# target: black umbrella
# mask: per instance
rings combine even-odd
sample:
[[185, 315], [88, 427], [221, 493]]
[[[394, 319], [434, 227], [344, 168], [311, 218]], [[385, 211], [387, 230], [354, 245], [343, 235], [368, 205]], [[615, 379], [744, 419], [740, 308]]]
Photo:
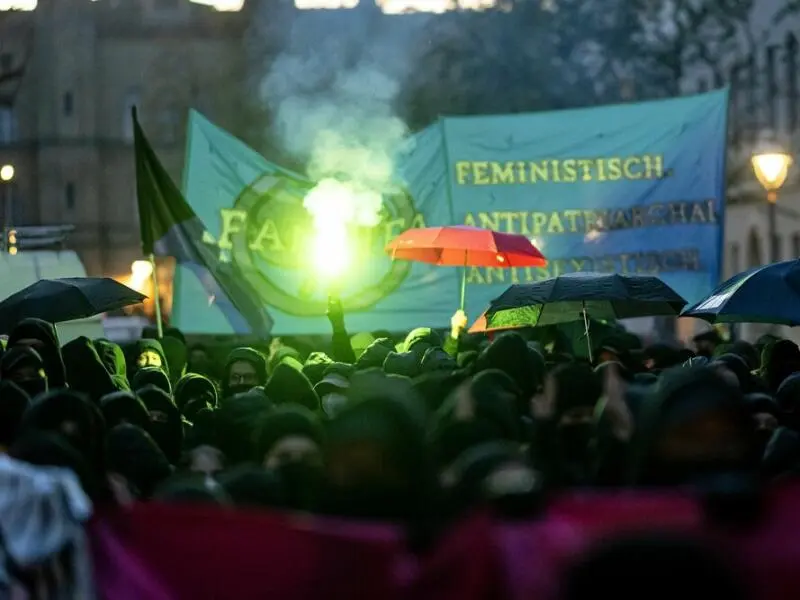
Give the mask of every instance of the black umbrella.
[[0, 332], [8, 333], [21, 319], [35, 317], [51, 323], [58, 323], [92, 316], [143, 302], [147, 297], [110, 278], [78, 278], [43, 279], [12, 295], [0, 302]]
[[589, 319], [609, 320], [653, 316], [677, 316], [687, 302], [669, 286], [655, 276], [590, 273], [581, 272], [568, 274], [529, 284], [512, 285], [500, 296], [492, 301], [486, 313], [487, 329], [509, 327], [532, 326], [542, 326], [583, 320], [585, 326], [588, 343]]

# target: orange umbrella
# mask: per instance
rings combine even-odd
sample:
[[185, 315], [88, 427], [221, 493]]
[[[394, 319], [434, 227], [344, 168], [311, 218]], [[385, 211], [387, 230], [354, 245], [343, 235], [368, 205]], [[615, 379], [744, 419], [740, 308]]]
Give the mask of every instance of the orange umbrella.
[[466, 266], [504, 268], [528, 266], [543, 266], [547, 264], [546, 258], [532, 243], [527, 237], [518, 234], [502, 233], [476, 227], [460, 226], [445, 226], [413, 229], [406, 230], [388, 244], [384, 250], [394, 258], [445, 266], [463, 266], [461, 296], [461, 310], [464, 306], [466, 283]]

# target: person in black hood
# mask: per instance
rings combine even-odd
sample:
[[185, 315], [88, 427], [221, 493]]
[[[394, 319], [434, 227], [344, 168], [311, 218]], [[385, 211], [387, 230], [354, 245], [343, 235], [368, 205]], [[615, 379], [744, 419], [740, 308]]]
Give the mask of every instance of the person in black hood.
[[711, 362], [709, 366], [722, 368], [731, 373], [734, 378], [730, 381], [735, 381], [744, 394], [752, 393], [756, 388], [751, 371], [745, 359], [737, 354], [727, 353], [718, 357]]
[[128, 423], [147, 430], [150, 424], [150, 418], [148, 410], [140, 398], [130, 391], [119, 391], [102, 397], [100, 401], [100, 408], [106, 422], [107, 429], [110, 429], [120, 424]]
[[82, 336], [67, 343], [62, 349], [62, 354], [67, 374], [67, 381], [70, 388], [85, 394], [94, 402], [98, 403], [101, 397], [119, 390], [111, 376], [104, 365], [91, 340]]
[[737, 340], [730, 345], [729, 352], [743, 358], [748, 366], [748, 370], [752, 372], [760, 367], [760, 356], [754, 345], [742, 340]]
[[20, 428], [20, 436], [32, 430], [48, 431], [60, 434], [83, 455], [95, 474], [101, 477], [105, 470], [104, 448], [105, 424], [103, 417], [98, 408], [83, 394], [62, 388], [38, 396], [24, 416]]
[[785, 378], [778, 388], [775, 397], [776, 401], [781, 412], [781, 423], [786, 426], [800, 433], [800, 373], [796, 373]]
[[55, 326], [40, 319], [30, 318], [22, 320], [12, 331], [7, 342], [7, 350], [20, 345], [32, 348], [38, 352], [44, 362], [49, 388], [53, 389], [67, 387], [66, 372], [62, 358], [59, 342]]
[[420, 526], [431, 519], [436, 510], [435, 494], [435, 473], [426, 441], [425, 414], [424, 406], [407, 379], [387, 376], [379, 372], [365, 372], [354, 375], [348, 394], [350, 403], [327, 424], [327, 471], [330, 488], [323, 498], [327, 503], [327, 511], [336, 515], [370, 519], [386, 519]]
[[111, 478], [118, 476], [124, 479], [123, 484], [134, 498], [142, 500], [149, 499], [158, 485], [172, 475], [173, 470], [168, 460], [151, 436], [144, 430], [132, 424], [120, 424], [110, 430], [106, 440], [106, 452], [108, 459], [108, 471]]
[[45, 371], [44, 361], [36, 351], [29, 347], [22, 346], [16, 347], [5, 353], [0, 361], [0, 379], [13, 382], [25, 391], [27, 395], [31, 398], [48, 391], [48, 381]]
[[693, 341], [695, 345], [697, 355], [711, 359], [714, 354], [716, 347], [720, 345], [723, 341], [718, 332], [714, 328], [694, 336]]
[[266, 385], [267, 379], [267, 362], [264, 356], [255, 349], [247, 347], [235, 348], [228, 356], [222, 379], [221, 397], [224, 399], [240, 393], [246, 392], [254, 387]]
[[525, 405], [519, 407], [522, 411], [527, 412], [527, 403], [536, 393], [544, 380], [545, 366], [543, 356], [529, 347], [522, 336], [514, 332], [500, 334], [486, 349], [481, 352], [477, 360], [477, 371], [495, 368], [504, 371], [513, 379], [519, 388]]
[[111, 499], [110, 491], [103, 481], [104, 473], [92, 467], [86, 457], [64, 436], [52, 431], [34, 430], [23, 432], [9, 449], [9, 455], [16, 459], [32, 465], [48, 467], [59, 467], [68, 469], [75, 474], [83, 490], [92, 501], [96, 503]]
[[394, 344], [387, 338], [382, 338], [374, 341], [368, 346], [357, 360], [355, 364], [356, 370], [361, 371], [371, 368], [377, 367], [379, 368], [383, 366], [384, 361], [388, 355], [394, 351]]
[[194, 344], [189, 349], [187, 363], [187, 372], [191, 373], [200, 374], [209, 377], [216, 376], [217, 370], [214, 366], [208, 348], [201, 344]]
[[[401, 346], [403, 352], [413, 352], [419, 355], [420, 359], [428, 349], [434, 347], [442, 347], [443, 343], [440, 335], [426, 326], [412, 330], [407, 336]], [[388, 343], [392, 345], [392, 350], [395, 346], [387, 339]]]
[[256, 445], [257, 454], [265, 468], [276, 469], [287, 463], [307, 461], [316, 464], [321, 464], [324, 431], [321, 424], [312, 412], [301, 406], [284, 405], [278, 407], [264, 417], [258, 431]]
[[541, 470], [552, 484], [559, 486], [589, 485], [594, 481], [597, 465], [594, 445], [598, 432], [595, 415], [596, 407], [602, 393], [601, 377], [586, 363], [573, 362], [556, 365], [548, 375], [547, 392], [552, 395], [553, 413], [549, 419], [535, 418], [534, 423], [533, 444], [531, 448], [533, 464]]
[[158, 340], [152, 339], [140, 339], [133, 343], [128, 352], [128, 365], [127, 370], [131, 383], [137, 371], [142, 368], [147, 367], [154, 367], [159, 368], [169, 376], [169, 366], [162, 345]]
[[201, 375], [193, 373], [188, 373], [181, 378], [176, 384], [174, 391], [174, 399], [177, 406], [181, 413], [191, 422], [193, 422], [193, 418], [202, 408], [216, 408], [218, 400], [216, 386], [207, 378]]
[[747, 411], [740, 389], [725, 380], [711, 367], [673, 369], [664, 373], [641, 417], [634, 437], [632, 477], [636, 483], [644, 485], [676, 485], [697, 483], [706, 476], [728, 473], [748, 474], [754, 471], [759, 459], [751, 418]]
[[[212, 438], [207, 441], [213, 441], [213, 445], [223, 452], [226, 458], [232, 463], [248, 462], [260, 459], [255, 451], [255, 437], [258, 426], [266, 415], [270, 413], [274, 407], [262, 388], [256, 387], [246, 392], [235, 395], [222, 401], [219, 408], [213, 412], [213, 424], [209, 423], [213, 429]], [[208, 428], [206, 424], [202, 423], [202, 417], [212, 411], [201, 410], [198, 415], [195, 429], [203, 430]]]
[[164, 453], [171, 464], [175, 465], [180, 461], [184, 435], [183, 424], [180, 413], [169, 395], [154, 385], [149, 385], [136, 391], [150, 414], [150, 424], [148, 431]]
[[157, 367], [145, 367], [138, 369], [131, 382], [131, 388], [136, 391], [150, 385], [154, 385], [169, 395], [172, 395], [172, 387], [168, 375], [161, 369]]
[[677, 348], [668, 344], [660, 343], [649, 345], [643, 352], [643, 361], [644, 365], [649, 371], [658, 373], [663, 370], [680, 364], [686, 360]]
[[779, 340], [767, 344], [762, 351], [760, 374], [770, 393], [775, 394], [781, 384], [787, 377], [800, 370], [800, 350], [796, 344], [789, 340]]
[[31, 402], [27, 393], [21, 388], [11, 381], [0, 381], [0, 451], [6, 451], [15, 440], [25, 413], [30, 406]]
[[313, 411], [320, 410], [320, 401], [311, 383], [303, 373], [289, 364], [281, 363], [274, 370], [264, 389], [268, 397], [277, 405], [294, 403]]
[[326, 369], [334, 363], [333, 358], [322, 352], [312, 352], [306, 360], [303, 366], [302, 371], [311, 382], [315, 386], [322, 380]]
[[263, 418], [256, 439], [256, 452], [263, 466], [280, 474], [283, 481], [289, 506], [296, 510], [313, 510], [318, 506], [320, 497], [320, 487], [323, 477], [323, 462], [324, 430], [317, 417], [311, 411], [301, 406], [286, 405], [277, 407], [274, 411]]
[[780, 410], [778, 404], [771, 396], [761, 393], [752, 393], [745, 395], [744, 400], [746, 408], [752, 419], [755, 438], [755, 442], [758, 447], [757, 453], [762, 457], [774, 433], [779, 428]]
[[127, 375], [127, 369], [124, 352], [120, 346], [108, 340], [99, 338], [94, 341], [95, 347], [103, 363], [113, 380], [117, 389], [124, 390], [130, 389], [130, 386]]

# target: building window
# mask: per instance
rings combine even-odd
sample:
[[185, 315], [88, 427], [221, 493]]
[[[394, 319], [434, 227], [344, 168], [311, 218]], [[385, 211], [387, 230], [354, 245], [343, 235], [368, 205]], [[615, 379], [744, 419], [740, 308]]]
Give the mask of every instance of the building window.
[[67, 209], [71, 210], [75, 208], [76, 200], [76, 185], [72, 182], [68, 182], [65, 187], [65, 204]]
[[62, 99], [62, 108], [64, 116], [72, 116], [74, 108], [74, 103], [73, 96], [71, 92], [64, 92]]
[[16, 140], [16, 117], [12, 107], [0, 106], [0, 144], [7, 144]]
[[795, 233], [792, 237], [792, 258], [800, 258], [800, 233]]
[[140, 103], [140, 90], [137, 88], [130, 88], [126, 94], [124, 101], [122, 120], [122, 125], [123, 139], [128, 142], [132, 142], [134, 137], [132, 117], [131, 114], [132, 109]]

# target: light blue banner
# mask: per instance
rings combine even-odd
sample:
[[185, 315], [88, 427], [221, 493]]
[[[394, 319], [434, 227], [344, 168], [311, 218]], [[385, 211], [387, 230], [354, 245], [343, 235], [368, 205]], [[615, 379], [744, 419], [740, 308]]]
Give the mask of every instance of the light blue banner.
[[[721, 91], [669, 100], [557, 112], [443, 119], [415, 136], [399, 162], [396, 193], [387, 195], [381, 224], [375, 230], [355, 232], [363, 259], [342, 288], [351, 332], [381, 329], [403, 331], [419, 325], [446, 327], [459, 301], [460, 269], [391, 262], [381, 253], [384, 243], [407, 227], [465, 224], [524, 234], [532, 239], [550, 261], [546, 268], [468, 269], [467, 310], [472, 318], [509, 285], [580, 270], [656, 274], [692, 303], [710, 292], [719, 281], [724, 210], [724, 166], [728, 91]], [[193, 111], [184, 180], [185, 196], [214, 238], [208, 240], [239, 267], [258, 291], [275, 325], [273, 334], [326, 334], [331, 331], [324, 315], [326, 294], [302, 260], [311, 227], [301, 201], [311, 183], [271, 163]], [[173, 321], [186, 332], [218, 334], [234, 331], [191, 273], [180, 269], [176, 277]]]

